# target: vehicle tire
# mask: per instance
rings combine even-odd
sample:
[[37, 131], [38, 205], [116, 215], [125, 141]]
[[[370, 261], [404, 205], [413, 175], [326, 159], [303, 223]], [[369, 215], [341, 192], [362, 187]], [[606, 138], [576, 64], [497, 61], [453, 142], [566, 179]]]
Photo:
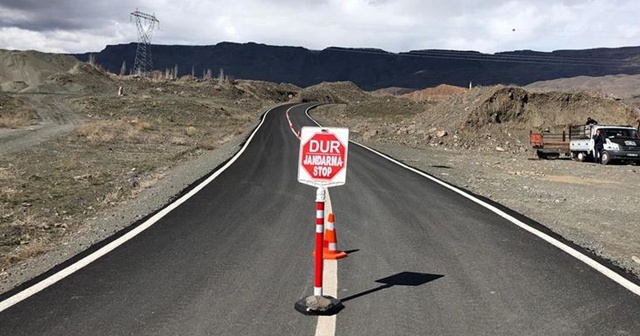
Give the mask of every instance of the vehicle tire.
[[559, 158], [560, 156], [560, 154], [558, 153], [547, 153], [546, 158], [550, 160], [554, 160]]
[[536, 152], [537, 157], [541, 159], [546, 159], [547, 157], [546, 153], [542, 152], [544, 151], [538, 150]]
[[607, 164], [611, 163], [611, 158], [607, 151], [604, 151], [604, 149], [601, 153], [601, 162], [603, 165], [607, 165]]
[[577, 156], [577, 161], [581, 162], [585, 162], [587, 159], [587, 154], [584, 152], [578, 152], [576, 158]]

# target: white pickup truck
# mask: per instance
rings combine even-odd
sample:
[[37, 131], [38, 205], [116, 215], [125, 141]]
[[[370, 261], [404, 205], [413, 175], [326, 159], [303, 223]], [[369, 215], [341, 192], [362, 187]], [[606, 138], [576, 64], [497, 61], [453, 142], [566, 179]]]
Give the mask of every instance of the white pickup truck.
[[600, 125], [590, 125], [572, 126], [570, 132], [570, 142], [569, 146], [571, 157], [579, 161], [593, 160], [594, 146], [592, 138], [598, 128], [601, 132], [605, 140], [602, 155], [602, 164], [607, 164], [613, 161], [631, 161], [640, 162], [640, 140], [637, 130], [630, 126]]

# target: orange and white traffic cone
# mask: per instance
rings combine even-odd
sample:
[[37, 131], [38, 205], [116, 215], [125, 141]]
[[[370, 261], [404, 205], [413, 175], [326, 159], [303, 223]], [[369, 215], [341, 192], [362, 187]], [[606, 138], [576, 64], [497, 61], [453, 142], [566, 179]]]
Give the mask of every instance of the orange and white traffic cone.
[[328, 216], [326, 225], [325, 226], [323, 252], [323, 259], [328, 260], [335, 260], [344, 258], [348, 256], [346, 252], [340, 251], [337, 247], [337, 236], [335, 228], [335, 220], [334, 215], [331, 211]]

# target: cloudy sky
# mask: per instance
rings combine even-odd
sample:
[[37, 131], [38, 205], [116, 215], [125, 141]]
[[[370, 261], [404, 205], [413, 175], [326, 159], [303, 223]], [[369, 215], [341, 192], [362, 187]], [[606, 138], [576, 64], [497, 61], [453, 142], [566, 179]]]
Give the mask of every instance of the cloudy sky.
[[517, 1], [493, 0], [132, 0], [0, 0], [0, 49], [33, 49], [42, 51], [75, 53], [101, 51], [106, 45], [134, 42], [138, 39], [136, 25], [130, 20], [130, 13], [137, 9], [156, 16], [160, 22], [159, 29], [153, 31], [152, 44], [210, 45], [225, 41], [263, 43], [273, 45], [302, 46], [311, 49], [323, 49], [330, 46], [379, 48], [392, 52], [426, 49], [474, 50], [488, 53], [527, 49], [543, 51], [640, 45], [640, 0], [526, 0]]

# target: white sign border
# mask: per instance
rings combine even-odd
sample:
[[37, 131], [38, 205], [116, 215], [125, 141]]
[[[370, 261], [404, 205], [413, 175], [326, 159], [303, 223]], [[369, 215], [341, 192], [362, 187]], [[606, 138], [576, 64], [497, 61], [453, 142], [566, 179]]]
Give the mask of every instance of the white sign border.
[[[346, 177], [348, 157], [349, 133], [349, 128], [329, 127], [319, 127], [305, 126], [301, 128], [298, 163], [298, 182], [317, 187], [330, 187], [344, 185], [346, 182]], [[342, 143], [345, 148], [344, 168], [330, 180], [318, 180], [312, 178], [304, 168], [302, 164], [303, 159], [302, 154], [303, 145], [312, 137], [319, 133], [331, 133]]]

